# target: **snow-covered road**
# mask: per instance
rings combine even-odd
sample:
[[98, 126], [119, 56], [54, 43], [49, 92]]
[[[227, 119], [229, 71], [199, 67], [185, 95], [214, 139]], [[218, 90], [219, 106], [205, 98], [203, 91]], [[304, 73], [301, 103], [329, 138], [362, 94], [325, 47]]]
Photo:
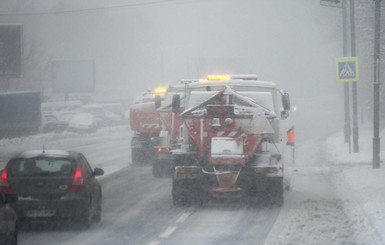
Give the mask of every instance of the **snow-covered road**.
[[129, 148], [131, 132], [125, 127], [99, 130], [96, 134], [90, 135], [62, 134], [64, 135], [49, 134], [9, 140], [0, 140], [1, 149], [0, 158], [3, 163], [12, 154], [23, 149], [37, 149], [44, 143], [46, 148], [77, 149], [85, 153], [92, 165], [104, 168], [107, 174], [101, 178], [104, 189], [104, 215], [102, 223], [95, 225], [88, 231], [72, 229], [20, 231], [20, 244], [57, 244], [201, 244], [360, 244], [385, 244], [385, 197], [381, 194], [385, 188], [385, 169], [372, 169], [371, 158], [370, 129], [362, 130], [360, 153], [350, 154], [340, 132], [327, 137], [303, 138], [300, 133], [297, 142], [295, 167], [287, 169], [291, 180], [291, 190], [285, 192], [285, 202], [282, 208], [252, 207], [240, 203], [224, 204], [213, 204], [196, 207], [177, 208], [173, 207], [170, 195], [170, 179], [152, 179], [150, 166], [131, 166]]

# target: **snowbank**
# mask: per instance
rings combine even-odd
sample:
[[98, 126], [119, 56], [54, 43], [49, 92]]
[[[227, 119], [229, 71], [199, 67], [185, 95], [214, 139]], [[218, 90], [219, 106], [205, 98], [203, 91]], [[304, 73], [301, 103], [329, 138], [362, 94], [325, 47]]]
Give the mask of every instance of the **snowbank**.
[[[337, 164], [341, 164], [345, 166], [339, 176], [340, 181], [339, 190], [344, 200], [345, 211], [354, 222], [364, 224], [360, 232], [364, 236], [371, 234], [373, 239], [378, 241], [371, 243], [367, 242], [366, 244], [385, 244], [385, 170], [384, 161], [381, 162], [382, 166], [377, 169], [373, 168], [372, 159], [373, 159], [372, 146], [373, 132], [369, 129], [365, 129], [360, 133], [359, 144], [360, 148], [358, 153], [349, 153], [349, 147], [341, 148], [341, 143], [344, 139], [343, 133], [339, 133], [328, 138], [326, 142], [326, 148], [327, 152], [326, 156], [329, 162]], [[382, 144], [380, 156], [384, 156], [385, 150], [384, 144]], [[380, 138], [385, 140], [385, 131], [382, 131]], [[358, 213], [361, 213], [364, 217], [359, 218]]]
[[[302, 142], [296, 150], [297, 162], [296, 169], [291, 178], [291, 190], [285, 193], [285, 205], [280, 209], [280, 214], [268, 237], [265, 241], [264, 245], [277, 244], [281, 245], [292, 244], [365, 244], [371, 245], [376, 244], [385, 244], [385, 191], [385, 169], [384, 162], [380, 169], [372, 169], [372, 129], [360, 129], [359, 153], [353, 153], [352, 145], [349, 150], [349, 144], [344, 143], [344, 133], [340, 132], [332, 135], [324, 141], [312, 140], [308, 142]], [[383, 144], [381, 153], [382, 157], [385, 152], [385, 144]], [[385, 132], [381, 132], [381, 139], [385, 139]]]

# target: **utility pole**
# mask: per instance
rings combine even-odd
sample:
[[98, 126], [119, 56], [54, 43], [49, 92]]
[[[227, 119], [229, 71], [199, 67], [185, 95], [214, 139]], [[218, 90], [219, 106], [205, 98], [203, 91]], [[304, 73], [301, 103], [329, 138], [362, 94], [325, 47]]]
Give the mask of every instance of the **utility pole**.
[[[342, 10], [342, 31], [343, 57], [347, 57], [348, 55], [348, 51], [347, 28], [347, 6], [346, 1], [348, 0], [320, 0], [320, 5], [341, 8]], [[345, 143], [349, 143], [349, 154], [351, 151], [351, 131], [350, 112], [349, 83], [350, 82], [345, 82], [344, 85], [344, 113], [345, 119], [344, 117], [345, 122], [344, 127], [344, 135]]]
[[[354, 82], [352, 82], [352, 92], [353, 114], [353, 152], [358, 154], [359, 150], [359, 140], [358, 122], [357, 101], [357, 81]], [[356, 0], [350, 0], [350, 26], [351, 52], [351, 56], [354, 57], [356, 56], [356, 47], [355, 26], [355, 8], [354, 1]]]
[[374, 91], [373, 98], [373, 105], [374, 103], [373, 110], [373, 168], [380, 168], [380, 145], [379, 126], [380, 116], [379, 118], [380, 110], [380, 34], [381, 26], [380, 28], [381, 8], [381, 0], [374, 0], [375, 4], [374, 37], [374, 74], [373, 93]]
[[[349, 87], [349, 83], [344, 83], [344, 99], [345, 119], [345, 128], [344, 126], [345, 134], [345, 143], [349, 143], [349, 153], [351, 149], [351, 137], [350, 108]], [[342, 17], [343, 47], [343, 57], [347, 57], [348, 53], [347, 42], [347, 9], [346, 0], [342, 0]]]

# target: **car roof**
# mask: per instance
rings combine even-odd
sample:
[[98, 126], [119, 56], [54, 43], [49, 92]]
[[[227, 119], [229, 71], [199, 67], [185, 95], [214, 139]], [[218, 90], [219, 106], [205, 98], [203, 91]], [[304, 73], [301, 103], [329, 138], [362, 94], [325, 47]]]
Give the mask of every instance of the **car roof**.
[[18, 153], [12, 157], [12, 159], [19, 158], [26, 158], [47, 157], [67, 158], [76, 158], [80, 153], [75, 151], [57, 150], [27, 150], [29, 151], [25, 151]]

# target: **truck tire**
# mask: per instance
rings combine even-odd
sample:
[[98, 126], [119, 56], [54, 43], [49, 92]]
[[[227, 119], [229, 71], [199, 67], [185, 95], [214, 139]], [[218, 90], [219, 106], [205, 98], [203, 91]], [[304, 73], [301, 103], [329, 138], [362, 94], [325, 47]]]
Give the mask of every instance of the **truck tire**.
[[143, 152], [139, 149], [132, 149], [131, 153], [132, 163], [133, 164], [139, 164], [144, 162], [144, 157]]
[[280, 178], [271, 179], [269, 187], [267, 188], [267, 192], [266, 194], [268, 203], [272, 205], [281, 206], [283, 205], [284, 197], [284, 192], [283, 179], [282, 177]]
[[153, 177], [154, 177], [158, 178], [163, 176], [163, 173], [161, 164], [158, 162], [153, 161], [152, 166], [152, 171]]
[[187, 206], [192, 204], [195, 202], [193, 188], [194, 190], [193, 182], [190, 180], [177, 180], [173, 179], [172, 188], [172, 194], [173, 202], [174, 206]]

